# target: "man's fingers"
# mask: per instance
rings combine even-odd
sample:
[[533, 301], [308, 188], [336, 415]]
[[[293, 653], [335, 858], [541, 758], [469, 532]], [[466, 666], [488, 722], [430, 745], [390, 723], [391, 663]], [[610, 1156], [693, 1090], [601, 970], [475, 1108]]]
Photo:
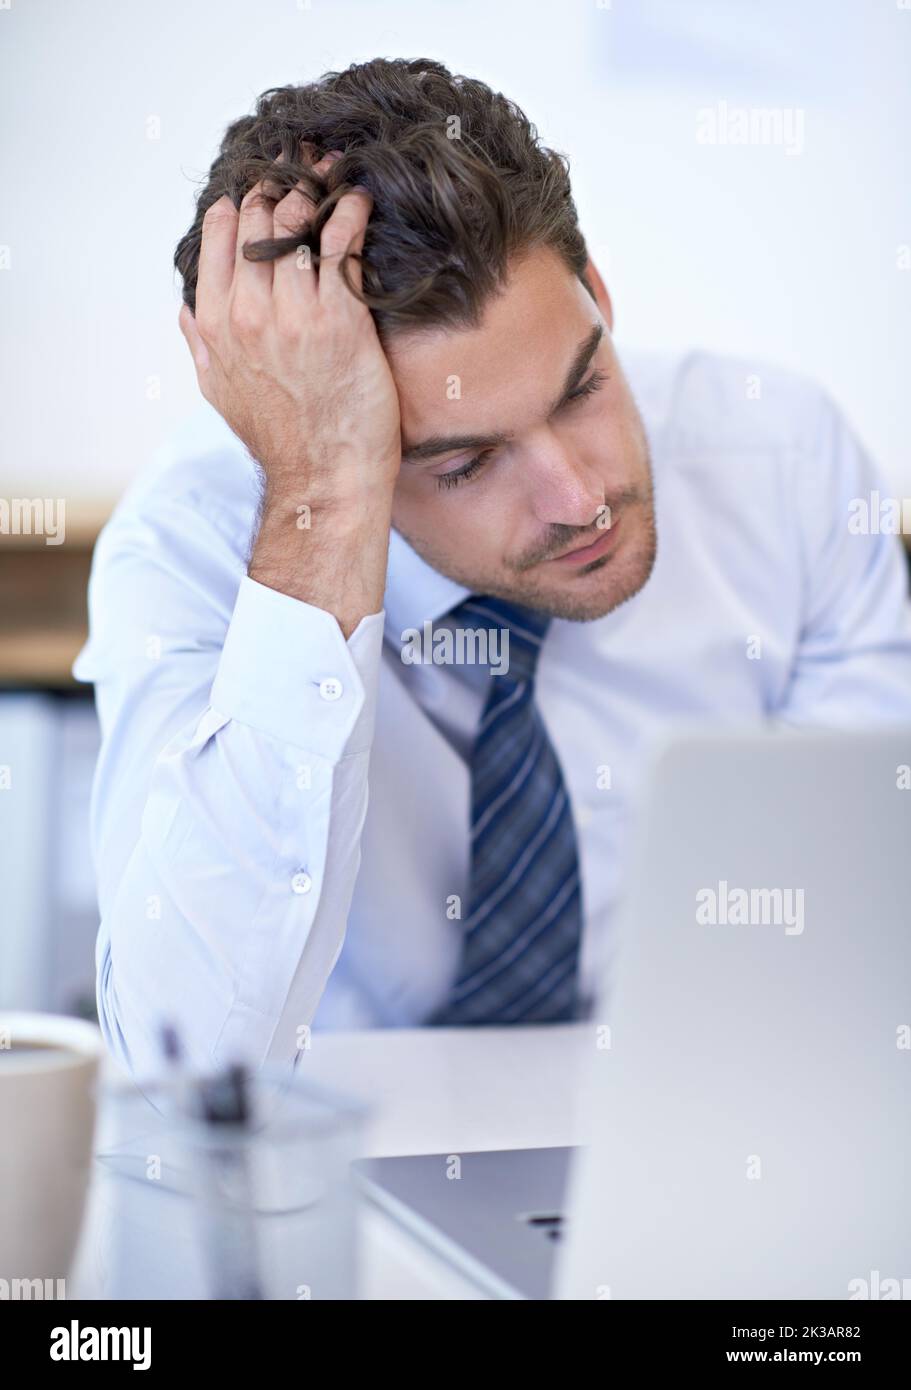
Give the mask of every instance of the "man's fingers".
[[[213, 204], [204, 217], [197, 286], [197, 315], [181, 313], [180, 325], [200, 373], [210, 366], [205, 340], [214, 345], [223, 326], [242, 335], [265, 327], [274, 312], [293, 325], [317, 297], [336, 312], [349, 313], [355, 302], [338, 271], [345, 250], [361, 252], [373, 199], [366, 190], [354, 190], [341, 196], [320, 235], [320, 273], [317, 277], [305, 247], [276, 261], [251, 262], [244, 255], [244, 246], [251, 242], [295, 234], [311, 220], [316, 205], [308, 189], [300, 183], [276, 203], [277, 184], [267, 176], [248, 191], [237, 211], [226, 195]], [[323, 176], [342, 151], [331, 151], [313, 166]], [[357, 260], [348, 262], [352, 283], [359, 287], [363, 281]]]
[[196, 304], [196, 321], [201, 331], [208, 336], [213, 334], [223, 317], [233, 281], [238, 215], [230, 198], [224, 195], [211, 205], [204, 216], [197, 279]]
[[[287, 187], [280, 186], [277, 180], [268, 174], [262, 179], [266, 193], [277, 202], [288, 192]], [[316, 152], [314, 146], [309, 141], [301, 140], [299, 144], [301, 162], [313, 164]], [[316, 170], [322, 171], [329, 158], [328, 154], [318, 164], [313, 165]], [[284, 163], [284, 155], [280, 152], [274, 160], [275, 165]], [[334, 152], [337, 157], [341, 152]]]
[[180, 311], [178, 320], [180, 329], [186, 341], [197, 368], [202, 372], [209, 367], [209, 356], [207, 348], [200, 335], [195, 319], [188, 305], [183, 304]]
[[181, 308], [178, 319], [179, 326], [194, 360], [199, 388], [202, 395], [209, 403], [216, 407], [214, 374], [212, 370], [212, 360], [208, 349], [200, 334], [198, 326], [193, 314], [185, 303]]
[[[343, 281], [340, 271], [341, 258], [346, 251], [362, 252], [367, 225], [373, 205], [372, 195], [365, 189], [355, 188], [342, 196], [322, 230], [320, 241], [319, 297], [321, 303], [339, 312], [357, 302]], [[352, 283], [358, 290], [362, 288], [361, 264], [358, 260], [348, 259], [347, 268]]]
[[242, 200], [239, 213], [236, 243], [234, 281], [232, 291], [231, 319], [234, 327], [242, 329], [250, 327], [256, 322], [264, 322], [270, 310], [273, 272], [271, 261], [258, 262], [249, 260], [242, 254], [245, 243], [268, 239], [273, 236], [273, 221], [272, 204], [264, 190], [263, 181], [259, 180], [248, 192]]
[[[302, 313], [315, 300], [317, 291], [315, 267], [311, 264], [309, 249], [303, 243], [298, 250], [277, 260], [273, 267], [273, 303], [291, 308], [293, 313]], [[316, 204], [304, 184], [297, 184], [274, 207], [274, 235], [278, 238], [295, 234], [312, 219]], [[322, 176], [341, 153], [333, 150], [314, 166], [314, 172]]]

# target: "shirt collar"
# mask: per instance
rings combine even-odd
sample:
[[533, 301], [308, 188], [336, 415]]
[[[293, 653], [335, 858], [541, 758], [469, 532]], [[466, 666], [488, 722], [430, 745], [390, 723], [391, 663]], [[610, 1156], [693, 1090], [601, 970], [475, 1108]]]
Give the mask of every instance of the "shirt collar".
[[400, 645], [402, 632], [409, 628], [421, 629], [425, 621], [434, 622], [466, 599], [473, 592], [437, 571], [424, 560], [395, 529], [391, 531], [384, 607], [385, 613], [384, 630], [388, 640]]

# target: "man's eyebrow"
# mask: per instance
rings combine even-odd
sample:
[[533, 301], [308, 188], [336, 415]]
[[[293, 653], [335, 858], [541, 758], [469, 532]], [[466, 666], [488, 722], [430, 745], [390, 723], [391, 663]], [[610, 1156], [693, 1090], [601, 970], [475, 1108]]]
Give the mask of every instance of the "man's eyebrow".
[[[433, 435], [414, 445], [402, 445], [402, 463], [418, 463], [446, 453], [494, 448], [510, 442], [512, 436], [501, 432], [493, 434]], [[548, 411], [548, 418], [563, 405], [582, 380], [603, 337], [605, 327], [599, 322], [580, 345], [575, 355], [562, 389]]]

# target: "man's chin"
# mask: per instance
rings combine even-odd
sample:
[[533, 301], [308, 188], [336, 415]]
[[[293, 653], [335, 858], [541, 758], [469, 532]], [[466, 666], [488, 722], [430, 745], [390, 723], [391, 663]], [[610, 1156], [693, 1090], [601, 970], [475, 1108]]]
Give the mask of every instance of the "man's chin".
[[477, 594], [484, 594], [529, 607], [569, 621], [588, 622], [605, 616], [638, 594], [648, 581], [654, 566], [657, 544], [653, 513], [650, 508], [635, 532], [624, 536], [616, 550], [579, 570], [568, 569], [553, 562], [543, 562], [520, 574], [501, 574], [494, 580], [471, 574], [439, 555], [430, 547], [398, 528], [406, 541], [433, 568]]
[[501, 595], [564, 620], [586, 622], [602, 618], [634, 597], [643, 589], [653, 570], [657, 548], [654, 526], [648, 526], [644, 535], [629, 539], [615, 552], [574, 573], [556, 572], [553, 562], [541, 564], [527, 574], [525, 584], [517, 584], [511, 595]]

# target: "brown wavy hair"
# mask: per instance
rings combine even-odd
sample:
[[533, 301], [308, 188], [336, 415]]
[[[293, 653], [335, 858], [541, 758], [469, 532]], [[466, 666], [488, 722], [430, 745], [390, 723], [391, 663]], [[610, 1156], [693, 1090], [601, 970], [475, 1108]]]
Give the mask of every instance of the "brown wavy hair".
[[[355, 183], [366, 187], [374, 198], [362, 259], [363, 294], [352, 285], [345, 256], [340, 267], [348, 288], [369, 306], [381, 334], [422, 327], [476, 328], [486, 300], [504, 286], [509, 261], [539, 246], [552, 247], [592, 293], [584, 274], [587, 257], [571, 193], [567, 157], [541, 145], [537, 131], [518, 106], [477, 79], [451, 74], [442, 63], [425, 59], [377, 59], [326, 74], [315, 83], [270, 89], [259, 97], [254, 112], [229, 125], [197, 201], [193, 224], [177, 245], [174, 263], [183, 280], [183, 300], [194, 311], [203, 215], [225, 193], [237, 208], [246, 193], [267, 174], [280, 194], [303, 181], [316, 201], [314, 221], [295, 235], [246, 243], [244, 257], [257, 261], [274, 260], [306, 245], [318, 265], [319, 234], [339, 197]], [[316, 162], [332, 148], [343, 152], [322, 180], [301, 160], [303, 150]]]

